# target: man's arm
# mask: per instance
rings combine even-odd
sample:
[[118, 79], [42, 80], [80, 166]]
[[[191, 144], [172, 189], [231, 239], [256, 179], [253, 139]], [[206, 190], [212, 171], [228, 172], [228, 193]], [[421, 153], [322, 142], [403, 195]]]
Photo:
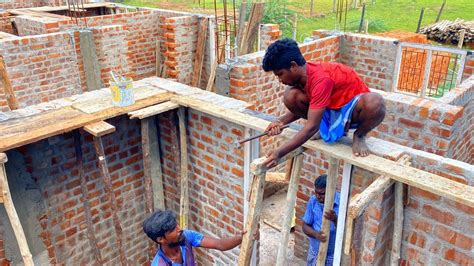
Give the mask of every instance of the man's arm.
[[315, 230], [309, 225], [305, 223], [304, 222], [302, 228], [304, 233], [309, 237], [314, 238], [324, 243], [326, 240], [326, 236], [321, 232], [319, 232]]
[[295, 149], [299, 147], [303, 144], [309, 139], [317, 133], [325, 109], [323, 108], [321, 109], [310, 109], [308, 112], [308, 120], [304, 126], [294, 137], [284, 144], [270, 155], [264, 163], [269, 168], [276, 166], [278, 160], [285, 155]]
[[243, 234], [239, 234], [241, 235], [236, 235], [232, 237], [217, 239], [211, 237], [205, 236], [204, 237], [201, 242], [200, 247], [201, 247], [220, 250], [220, 251], [224, 251], [232, 249], [240, 244], [241, 244], [242, 240]]

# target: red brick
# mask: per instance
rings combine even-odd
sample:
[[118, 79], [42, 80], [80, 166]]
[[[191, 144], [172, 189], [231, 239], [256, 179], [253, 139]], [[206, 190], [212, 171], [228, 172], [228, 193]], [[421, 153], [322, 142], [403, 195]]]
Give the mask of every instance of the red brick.
[[400, 118], [399, 120], [401, 124], [405, 125], [409, 127], [411, 127], [421, 129], [424, 127], [424, 124], [419, 122], [403, 118]]
[[472, 258], [465, 254], [457, 251], [453, 248], [449, 248], [451, 249], [447, 249], [444, 253], [444, 258], [447, 260], [455, 262], [458, 264], [463, 265], [472, 265], [473, 260], [472, 259]]
[[447, 225], [451, 225], [454, 222], [455, 218], [453, 214], [449, 212], [440, 210], [430, 205], [424, 205], [423, 208], [423, 215], [427, 215], [426, 216], [431, 218], [436, 221]]
[[472, 246], [472, 238], [464, 235], [458, 232], [452, 230], [446, 227], [441, 225], [437, 225], [435, 229], [435, 233], [437, 237], [445, 241], [462, 249], [466, 250], [470, 250]]

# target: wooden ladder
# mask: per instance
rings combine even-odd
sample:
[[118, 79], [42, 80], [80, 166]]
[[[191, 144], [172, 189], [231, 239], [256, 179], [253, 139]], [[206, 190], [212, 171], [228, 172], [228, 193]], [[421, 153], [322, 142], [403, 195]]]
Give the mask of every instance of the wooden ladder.
[[0, 203], [4, 203], [6, 211], [12, 227], [19, 246], [20, 252], [22, 256], [25, 266], [34, 266], [33, 261], [24, 232], [17, 213], [14, 205], [12, 199], [7, 179], [5, 167], [5, 163], [7, 162], [7, 157], [5, 153], [0, 153]]

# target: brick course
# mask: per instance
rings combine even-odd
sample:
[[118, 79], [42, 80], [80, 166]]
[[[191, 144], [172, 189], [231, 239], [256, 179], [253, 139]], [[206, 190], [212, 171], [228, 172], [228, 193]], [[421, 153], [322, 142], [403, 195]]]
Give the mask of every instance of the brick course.
[[[11, 81], [14, 92], [21, 107], [25, 107], [30, 105], [70, 96], [81, 92], [79, 77], [79, 70], [77, 66], [76, 52], [71, 40], [72, 37], [67, 33], [56, 33], [56, 34], [5, 39], [0, 42], [0, 54], [3, 54], [7, 68], [7, 72]], [[0, 97], [1, 110], [5, 112], [8, 108], [4, 99], [3, 92]]]

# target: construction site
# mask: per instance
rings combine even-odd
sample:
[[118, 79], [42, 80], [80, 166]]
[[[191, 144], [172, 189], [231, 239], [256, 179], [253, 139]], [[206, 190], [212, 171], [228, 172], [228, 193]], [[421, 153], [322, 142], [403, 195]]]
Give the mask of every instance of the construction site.
[[[366, 157], [355, 157], [351, 151], [352, 138], [346, 137], [334, 144], [312, 139], [282, 158], [278, 167], [268, 169], [263, 163], [266, 154], [296, 134], [305, 121], [294, 122], [278, 136], [258, 138], [239, 144], [242, 140], [264, 132], [271, 122], [286, 112], [282, 97], [285, 87], [273, 73], [261, 69], [266, 47], [282, 37], [279, 24], [261, 24], [264, 3], [249, 3], [250, 16], [239, 17], [239, 6], [211, 15], [132, 6], [109, 2], [89, 3], [76, 0], [0, 0], [0, 204], [0, 265], [149, 265], [159, 246], [147, 238], [142, 229], [143, 220], [157, 209], [173, 210], [178, 214], [181, 226], [218, 238], [246, 231], [240, 246], [225, 252], [201, 248], [195, 248], [196, 265], [305, 265], [309, 240], [302, 230], [302, 219], [317, 176], [327, 174], [325, 210], [333, 205], [335, 190], [341, 194], [333, 265], [474, 265], [474, 56], [471, 50], [430, 44], [423, 34], [400, 32], [365, 34], [317, 29], [299, 47], [306, 60], [338, 62], [353, 68], [371, 90], [384, 96], [386, 117], [369, 135], [367, 143], [372, 153]], [[134, 101], [121, 107], [114, 104], [111, 71], [127, 78]], [[319, 265], [324, 265], [328, 244], [323, 242], [319, 248]], [[330, 232], [326, 218], [322, 224], [324, 232]]]

